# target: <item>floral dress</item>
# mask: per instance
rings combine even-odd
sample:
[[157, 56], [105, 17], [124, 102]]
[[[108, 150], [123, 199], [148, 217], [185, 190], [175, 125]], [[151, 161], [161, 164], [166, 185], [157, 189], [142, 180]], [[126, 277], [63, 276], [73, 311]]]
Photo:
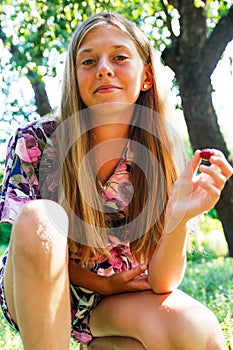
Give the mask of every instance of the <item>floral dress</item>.
[[[52, 136], [57, 126], [57, 120], [53, 118], [49, 119], [44, 119], [31, 123], [23, 128], [19, 128], [16, 133], [11, 139], [8, 146], [5, 169], [1, 192], [0, 203], [0, 220], [11, 224], [26, 202], [33, 200], [44, 198], [45, 192], [49, 199], [56, 200], [56, 191], [54, 191], [57, 185], [57, 175], [56, 168], [53, 172], [49, 171], [40, 172], [40, 162], [45, 148], [49, 150], [46, 159], [46, 165], [43, 169], [51, 169], [56, 162], [56, 142]], [[124, 225], [127, 214], [125, 209], [133, 193], [132, 186], [130, 182], [130, 166], [133, 154], [130, 150], [130, 143], [128, 143], [120, 161], [113, 174], [102, 189], [102, 197], [105, 206], [115, 210], [113, 214], [107, 214], [106, 219], [108, 227], [119, 227]], [[79, 342], [87, 344], [92, 340], [92, 336], [89, 326], [89, 320], [91, 313], [103, 296], [93, 291], [71, 284], [71, 310], [72, 320], [71, 335]], [[87, 268], [93, 272], [103, 276], [109, 276], [115, 273], [130, 269], [137, 263], [133, 259], [130, 251], [129, 244], [126, 240], [122, 240], [115, 236], [109, 235], [109, 250], [111, 253], [111, 258], [107, 258], [100, 260], [94, 259], [89, 262]], [[11, 318], [6, 303], [3, 284], [4, 278], [4, 271], [7, 258], [8, 250], [6, 250], [2, 262], [2, 267], [0, 273], [0, 301], [3, 313], [9, 324], [16, 330], [18, 330], [17, 326]], [[77, 254], [69, 252], [69, 258], [78, 262], [80, 257]]]

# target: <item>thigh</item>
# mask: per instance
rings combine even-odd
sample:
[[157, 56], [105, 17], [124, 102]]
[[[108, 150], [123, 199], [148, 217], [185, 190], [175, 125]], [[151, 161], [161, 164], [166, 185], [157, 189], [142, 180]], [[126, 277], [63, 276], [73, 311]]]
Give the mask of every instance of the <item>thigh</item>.
[[169, 298], [169, 294], [165, 295], [155, 295], [153, 292], [147, 291], [145, 292], [139, 292], [127, 293], [106, 297], [97, 305], [90, 318], [90, 323], [91, 331], [94, 337], [115, 336], [132, 337], [140, 341], [142, 340], [140, 334], [143, 328], [151, 326], [146, 323], [153, 321], [154, 326], [159, 330], [163, 313], [167, 314], [163, 305], [167, 298]]
[[[181, 291], [177, 290], [171, 293], [163, 295], [157, 295], [150, 291], [120, 294], [104, 298], [97, 306], [93, 312], [90, 319], [90, 325], [93, 336], [99, 337], [110, 336], [119, 336], [130, 337], [136, 339], [147, 349], [161, 349], [168, 350], [177, 348], [185, 350], [188, 342], [190, 349], [205, 349], [198, 344], [207, 341], [207, 332], [209, 339], [213, 332], [220, 333], [218, 322], [211, 312], [200, 303]], [[190, 337], [194, 340], [190, 343]]]

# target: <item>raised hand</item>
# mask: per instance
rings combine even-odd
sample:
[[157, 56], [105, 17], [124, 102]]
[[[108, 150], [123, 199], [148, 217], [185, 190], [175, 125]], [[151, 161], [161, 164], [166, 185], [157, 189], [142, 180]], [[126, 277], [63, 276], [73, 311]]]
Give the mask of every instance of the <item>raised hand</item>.
[[[172, 191], [167, 208], [167, 212], [166, 231], [169, 232], [176, 228], [181, 223], [186, 222], [190, 219], [200, 214], [213, 208], [219, 199], [226, 182], [233, 173], [233, 169], [230, 164], [226, 159], [222, 152], [213, 148], [209, 160], [210, 166], [200, 164], [201, 160], [201, 151], [197, 150], [185, 169], [174, 185]], [[199, 174], [195, 173], [199, 170]]]

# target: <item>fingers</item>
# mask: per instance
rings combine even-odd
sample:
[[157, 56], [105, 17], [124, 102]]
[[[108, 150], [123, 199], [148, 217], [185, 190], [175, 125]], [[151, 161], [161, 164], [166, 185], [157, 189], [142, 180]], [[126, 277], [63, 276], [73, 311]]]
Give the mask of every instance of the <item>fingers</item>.
[[198, 168], [198, 167], [200, 164], [201, 163], [200, 150], [196, 150], [194, 154], [190, 160], [190, 167], [188, 164], [188, 168], [187, 166], [189, 172], [191, 171], [193, 176], [195, 174]]
[[198, 150], [197, 150], [189, 161], [187, 165], [183, 171], [180, 175], [178, 180], [181, 181], [187, 180], [190, 181], [196, 173], [198, 169], [198, 167], [201, 161], [200, 155], [200, 151]]
[[137, 277], [142, 274], [142, 273], [146, 271], [147, 267], [147, 265], [146, 264], [142, 264], [140, 265], [139, 265], [132, 269], [124, 272], [125, 276], [124, 277], [125, 282], [129, 281]]
[[[209, 158], [209, 162], [210, 162], [212, 166], [208, 167], [212, 169], [214, 168], [223, 175], [219, 181], [218, 180], [217, 183], [219, 182], [220, 186], [222, 186], [222, 181], [224, 176], [225, 177], [225, 183], [233, 174], [233, 168], [229, 162], [227, 160], [222, 152], [216, 149], [211, 149], [212, 153], [211, 157]], [[182, 177], [190, 177], [190, 175], [194, 175], [195, 174], [202, 159], [200, 155], [201, 151], [200, 150], [196, 150], [194, 154], [184, 172]], [[204, 173], [205, 172], [203, 167], [202, 169]], [[214, 175], [217, 175], [216, 171]]]
[[148, 281], [148, 276], [144, 273], [147, 268], [147, 264], [141, 264], [132, 269], [128, 271], [123, 272], [124, 276], [122, 275], [124, 281], [125, 291], [138, 291], [148, 290], [152, 289]]
[[[199, 180], [201, 181], [198, 182], [199, 186], [200, 186], [208, 192], [212, 199], [213, 203], [216, 203], [220, 197], [221, 193], [221, 189], [220, 189], [214, 185], [209, 182]], [[211, 208], [213, 206], [212, 204]]]
[[[210, 166], [200, 164], [202, 159], [200, 150], [196, 150], [193, 156], [190, 160], [187, 166], [174, 185], [168, 202], [166, 213], [170, 213], [168, 223], [171, 222], [174, 227], [174, 222], [177, 222], [182, 217], [183, 222], [188, 219], [188, 220], [193, 217], [213, 208], [219, 199], [221, 192], [224, 187], [226, 182], [233, 173], [232, 167], [223, 154], [223, 153], [215, 149], [210, 151], [211, 156], [209, 157]], [[199, 170], [200, 174], [197, 174], [197, 170]]]
[[215, 184], [218, 189], [222, 190], [226, 182], [226, 176], [225, 176], [216, 168], [215, 168], [208, 166], [204, 165], [200, 165], [199, 169], [201, 173], [204, 173], [208, 175], [213, 179]]
[[[210, 176], [213, 182], [217, 189], [222, 190], [224, 187], [226, 182], [230, 177], [233, 173], [233, 169], [229, 162], [227, 160], [222, 152], [218, 150], [214, 149], [212, 149], [212, 154], [208, 161], [212, 164], [208, 166], [202, 164], [199, 168], [200, 172]], [[201, 181], [205, 181], [205, 178], [201, 177]], [[207, 180], [208, 182], [208, 178], [206, 178], [206, 182]], [[206, 190], [208, 186], [207, 187], [205, 186]], [[199, 151], [197, 151], [198, 155]]]
[[233, 173], [233, 169], [231, 165], [227, 160], [222, 152], [218, 150], [212, 148], [213, 154], [210, 158], [210, 162], [221, 170], [221, 173], [225, 176], [227, 180], [231, 177]]

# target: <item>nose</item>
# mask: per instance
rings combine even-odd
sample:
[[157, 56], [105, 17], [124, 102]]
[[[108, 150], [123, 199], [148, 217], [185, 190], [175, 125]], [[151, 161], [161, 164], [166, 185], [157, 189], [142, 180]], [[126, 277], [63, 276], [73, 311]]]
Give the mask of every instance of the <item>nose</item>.
[[96, 78], [98, 79], [106, 77], [113, 77], [114, 75], [113, 69], [112, 69], [109, 61], [105, 58], [101, 58], [99, 61], [96, 74]]

